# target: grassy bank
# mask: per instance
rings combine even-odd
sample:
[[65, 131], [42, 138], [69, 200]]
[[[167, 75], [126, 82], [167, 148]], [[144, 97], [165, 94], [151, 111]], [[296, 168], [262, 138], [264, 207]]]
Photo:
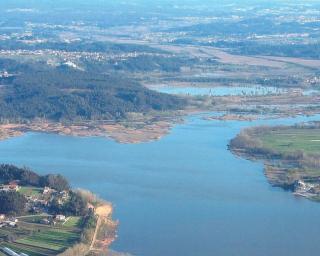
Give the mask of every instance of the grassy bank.
[[243, 156], [250, 159], [259, 159], [265, 161], [265, 172], [267, 177], [271, 184], [292, 190], [295, 194], [307, 197], [311, 199], [318, 199], [320, 194], [320, 123], [316, 122], [299, 124], [294, 126], [258, 127], [246, 129], [241, 132], [238, 136], [231, 141], [229, 147], [235, 154]]

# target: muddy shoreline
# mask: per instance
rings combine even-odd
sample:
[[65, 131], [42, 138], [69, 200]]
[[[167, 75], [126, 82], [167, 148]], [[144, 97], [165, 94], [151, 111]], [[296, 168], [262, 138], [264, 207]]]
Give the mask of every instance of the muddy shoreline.
[[44, 121], [35, 121], [28, 123], [16, 123], [0, 124], [0, 140], [3, 140], [24, 135], [25, 133], [32, 132], [37, 132], [50, 133], [70, 136], [89, 137], [93, 136], [110, 138], [120, 143], [140, 143], [158, 140], [169, 133], [173, 125], [181, 121], [181, 119], [173, 119], [171, 120], [161, 120], [144, 124], [143, 122], [126, 123], [106, 122], [85, 122], [76, 124], [66, 124], [58, 122]]

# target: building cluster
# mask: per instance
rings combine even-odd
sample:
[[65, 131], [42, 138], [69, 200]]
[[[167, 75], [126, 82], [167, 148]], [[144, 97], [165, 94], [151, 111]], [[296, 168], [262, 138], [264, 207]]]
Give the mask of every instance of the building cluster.
[[296, 195], [305, 197], [310, 198], [316, 197], [320, 195], [320, 188], [319, 184], [315, 183], [308, 182], [301, 180], [297, 180], [294, 184], [294, 194]]
[[34, 213], [39, 213], [48, 212], [48, 206], [49, 208], [51, 202], [56, 201], [59, 205], [63, 205], [69, 198], [69, 192], [67, 191], [63, 191], [59, 192], [49, 187], [44, 187], [41, 195], [34, 195], [26, 196], [27, 202], [27, 210]]
[[306, 80], [306, 82], [314, 86], [315, 85], [320, 85], [320, 77], [315, 77], [317, 76], [310, 78]]
[[0, 214], [0, 228], [7, 227], [17, 227], [18, 219], [13, 217], [7, 217], [6, 215], [2, 214]]
[[20, 190], [20, 186], [19, 186], [17, 181], [13, 181], [8, 184], [4, 185], [0, 185], [0, 191], [11, 192], [18, 192]]
[[5, 71], [0, 71], [0, 78], [8, 78], [13, 76], [13, 75], [4, 70]]
[[[20, 50], [0, 50], [0, 55], [3, 56], [47, 56], [60, 60], [58, 61], [53, 61], [49, 58], [46, 64], [57, 64], [60, 62], [70, 66], [70, 64], [75, 65], [82, 61], [94, 61], [98, 62], [113, 61], [124, 61], [131, 58], [136, 58], [140, 56], [159, 56], [168, 57], [169, 54], [156, 53], [140, 52], [135, 51], [131, 52], [117, 53], [107, 52], [109, 53], [103, 52], [73, 52], [57, 50], [49, 50], [51, 49], [43, 50], [38, 50], [32, 51], [28, 50], [24, 50], [18, 49]], [[1, 77], [1, 71], [0, 73], [0, 79]], [[7, 75], [11, 76], [10, 74]]]
[[[26, 211], [32, 214], [47, 214], [48, 217], [40, 220], [41, 224], [51, 225], [55, 225], [57, 223], [66, 221], [66, 216], [62, 215], [58, 215], [54, 216], [48, 214], [50, 205], [54, 201], [60, 205], [62, 205], [69, 200], [69, 191], [58, 191], [49, 187], [44, 187], [41, 193], [32, 193], [29, 195], [25, 195], [27, 200], [26, 207]], [[0, 228], [9, 227], [13, 227], [11, 228], [17, 227], [18, 219], [10, 217], [0, 213]], [[21, 191], [21, 187], [19, 185], [19, 181], [13, 181], [5, 185], [0, 185], [0, 191], [9, 192], [17, 192]]]
[[58, 223], [63, 223], [67, 221], [67, 217], [64, 215], [59, 214], [59, 215], [52, 216], [50, 215], [39, 220], [39, 224], [46, 225], [50, 225], [54, 226]]

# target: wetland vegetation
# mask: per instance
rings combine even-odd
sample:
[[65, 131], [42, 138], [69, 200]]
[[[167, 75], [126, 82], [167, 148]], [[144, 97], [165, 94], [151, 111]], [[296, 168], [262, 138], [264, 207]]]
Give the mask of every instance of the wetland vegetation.
[[292, 126], [269, 126], [249, 128], [243, 131], [230, 141], [230, 149], [235, 153], [251, 159], [262, 159], [265, 163], [265, 169], [266, 175], [271, 184], [292, 190], [296, 194], [301, 195], [318, 201], [320, 193], [320, 122], [311, 122], [299, 124]]

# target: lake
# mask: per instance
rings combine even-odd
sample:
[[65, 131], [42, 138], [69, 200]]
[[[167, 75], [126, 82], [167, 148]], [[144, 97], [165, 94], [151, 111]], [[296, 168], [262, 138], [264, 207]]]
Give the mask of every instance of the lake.
[[207, 87], [188, 87], [164, 85], [150, 85], [148, 88], [159, 92], [176, 95], [202, 96], [238, 96], [245, 95], [250, 96], [257, 95], [255, 96], [262, 95], [277, 95], [291, 92], [295, 92], [300, 93], [307, 96], [315, 95], [319, 94], [319, 90], [313, 89], [289, 89], [273, 87], [259, 86], [235, 86], [233, 87], [229, 86]]
[[202, 96], [228, 96], [251, 95], [258, 95], [279, 94], [284, 93], [288, 91], [288, 90], [275, 87], [269, 87], [257, 86], [253, 87], [247, 86], [239, 86], [233, 87], [229, 86], [207, 87], [184, 87], [165, 85], [153, 85], [148, 87], [156, 91], [169, 94], [179, 95]]
[[210, 256], [215, 255], [224, 256], [317, 255], [320, 249], [320, 204], [295, 197], [290, 193], [278, 188], [271, 187], [264, 176], [262, 163], [248, 161], [235, 156], [227, 150], [227, 143], [244, 127], [260, 124], [288, 124], [308, 120], [320, 120], [320, 116], [315, 117], [247, 122], [204, 121], [200, 114], [188, 118], [185, 124], [176, 126], [169, 135], [159, 141], [132, 145], [120, 144], [104, 138], [80, 138], [41, 133], [29, 133], [24, 136], [0, 142], [0, 162], [29, 166], [40, 173], [59, 172], [66, 176], [74, 186], [89, 189], [114, 203], [115, 209], [114, 217], [120, 220], [119, 239], [111, 246], [115, 250], [142, 256]]

